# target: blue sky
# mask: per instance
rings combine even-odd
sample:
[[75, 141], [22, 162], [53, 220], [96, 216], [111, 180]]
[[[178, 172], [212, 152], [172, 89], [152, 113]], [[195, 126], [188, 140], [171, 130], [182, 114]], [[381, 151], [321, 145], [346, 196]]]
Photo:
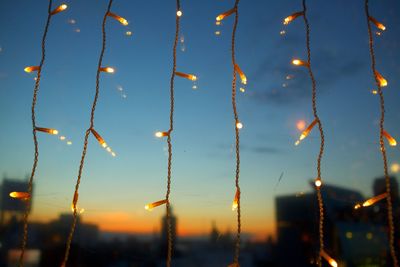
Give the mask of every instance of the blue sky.
[[[110, 18], [107, 23], [107, 46], [103, 63], [116, 68], [116, 74], [101, 74], [101, 90], [96, 117], [95, 128], [118, 155], [114, 159], [91, 137], [80, 192], [80, 205], [85, 208], [84, 221], [107, 221], [108, 228], [136, 231], [150, 231], [159, 228], [159, 218], [165, 209], [144, 212], [143, 206], [148, 202], [159, 200], [165, 195], [166, 157], [166, 141], [154, 138], [154, 132], [168, 129], [169, 107], [169, 78], [172, 66], [172, 46], [175, 23], [175, 2], [162, 0], [140, 1], [115, 0], [111, 11], [127, 18], [130, 23], [126, 28]], [[293, 57], [306, 58], [304, 22], [299, 19], [284, 27], [282, 23], [283, 18], [301, 9], [301, 1], [254, 1], [241, 1], [236, 53], [238, 63], [249, 79], [245, 93], [238, 92], [238, 112], [244, 127], [241, 131], [242, 154], [241, 175], [244, 230], [262, 236], [274, 232], [274, 196], [311, 190], [308, 181], [315, 176], [315, 163], [320, 138], [316, 130], [297, 147], [293, 145], [300, 133], [296, 126], [298, 120], [312, 121], [311, 102], [311, 85], [305, 69], [289, 66]], [[171, 199], [179, 218], [180, 233], [207, 233], [213, 219], [222, 230], [235, 229], [235, 219], [230, 207], [234, 192], [233, 116], [230, 99], [231, 89], [230, 40], [233, 18], [226, 18], [220, 27], [215, 25], [215, 16], [233, 7], [234, 1], [222, 0], [182, 1], [181, 33], [184, 37], [185, 52], [178, 47], [178, 71], [197, 74], [197, 90], [192, 90], [192, 81], [176, 78], [176, 112], [173, 139], [173, 183]], [[374, 82], [371, 74], [366, 22], [363, 1], [341, 1], [325, 2], [308, 0], [313, 66], [318, 86], [318, 109], [326, 134], [326, 150], [322, 167], [323, 178], [326, 182], [360, 190], [367, 196], [371, 195], [372, 180], [383, 173], [378, 144], [379, 101], [372, 93]], [[94, 94], [96, 69], [101, 43], [101, 21], [108, 1], [72, 1], [66, 1], [69, 9], [53, 17], [48, 35], [46, 60], [39, 92], [37, 110], [37, 124], [43, 127], [54, 127], [74, 143], [70, 146], [53, 136], [39, 134], [40, 159], [35, 184], [33, 219], [49, 219], [69, 210], [79, 163], [84, 133], [89, 124], [90, 108]], [[0, 4], [0, 120], [2, 124], [0, 135], [0, 172], [9, 177], [22, 179], [31, 169], [33, 157], [30, 111], [34, 75], [23, 72], [25, 66], [38, 64], [40, 59], [40, 42], [47, 13], [47, 1], [4, 0]], [[396, 13], [400, 8], [400, 4], [395, 0], [370, 1], [370, 13], [387, 26], [387, 32], [374, 37], [378, 70], [389, 80], [389, 86], [384, 89], [387, 113], [386, 130], [400, 139], [399, 113], [400, 59], [400, 20]], [[389, 164], [398, 162], [400, 154], [397, 148], [388, 148]], [[283, 171], [283, 178], [276, 188], [276, 182]], [[54, 8], [63, 2], [54, 0]], [[124, 35], [127, 30], [132, 31], [132, 36]], [[213, 33], [218, 30], [222, 32], [218, 37]], [[286, 81], [287, 74], [294, 78]]]

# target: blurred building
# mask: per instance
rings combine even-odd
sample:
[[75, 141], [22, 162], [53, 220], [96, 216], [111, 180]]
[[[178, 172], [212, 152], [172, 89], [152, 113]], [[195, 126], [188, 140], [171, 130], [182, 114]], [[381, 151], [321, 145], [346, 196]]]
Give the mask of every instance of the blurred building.
[[[167, 217], [168, 216], [164, 215], [161, 220], [161, 232], [160, 249], [161, 255], [165, 256], [167, 252], [168, 244], [168, 233], [169, 229], [168, 228]], [[171, 229], [170, 229], [172, 237], [173, 242], [172, 243], [172, 254], [174, 255], [176, 251], [175, 246], [175, 245], [177, 241], [176, 236], [177, 238], [177, 230], [176, 232], [177, 226], [177, 217], [174, 215], [172, 207], [170, 205], [170, 211]]]
[[[360, 192], [341, 187], [324, 184], [321, 191], [323, 197], [325, 214], [324, 227], [325, 250], [338, 261], [339, 266], [353, 267], [376, 266], [388, 266], [387, 235], [386, 221], [380, 218], [383, 212], [386, 217], [386, 211], [377, 212], [375, 207], [362, 208], [355, 211], [354, 205], [365, 200]], [[315, 266], [316, 260], [319, 250], [318, 222], [319, 214], [316, 191], [309, 193], [303, 193], [294, 195], [280, 196], [276, 198], [277, 242], [275, 255], [278, 266]], [[374, 184], [374, 191], [381, 188], [381, 179], [377, 179]], [[392, 188], [397, 191], [396, 187]]]

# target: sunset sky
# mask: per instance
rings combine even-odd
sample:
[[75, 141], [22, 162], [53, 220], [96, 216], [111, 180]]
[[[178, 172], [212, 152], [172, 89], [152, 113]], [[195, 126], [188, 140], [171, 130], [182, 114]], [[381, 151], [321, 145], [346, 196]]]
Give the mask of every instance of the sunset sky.
[[[167, 130], [169, 121], [169, 79], [172, 66], [172, 47], [175, 28], [175, 1], [158, 0], [140, 1], [115, 0], [111, 11], [126, 18], [131, 23], [126, 28], [112, 18], [107, 21], [107, 45], [103, 63], [116, 69], [115, 74], [101, 74], [100, 94], [95, 121], [95, 127], [117, 155], [113, 158], [91, 135], [79, 196], [79, 207], [84, 208], [83, 221], [98, 224], [101, 229], [109, 231], [149, 233], [159, 230], [164, 208], [145, 211], [144, 204], [165, 198], [167, 165], [166, 140], [154, 137], [154, 132]], [[245, 126], [241, 131], [241, 173], [243, 230], [257, 238], [275, 234], [275, 196], [312, 191], [308, 181], [314, 178], [319, 142], [318, 132], [314, 130], [299, 146], [293, 146], [300, 133], [301, 121], [312, 123], [311, 84], [305, 68], [290, 66], [293, 57], [306, 58], [304, 22], [300, 18], [287, 26], [282, 25], [283, 18], [302, 9], [301, 1], [285, 0], [244, 0], [240, 3], [236, 53], [237, 61], [249, 80], [244, 92], [237, 92], [239, 118]], [[230, 58], [230, 45], [233, 17], [226, 18], [220, 26], [215, 26], [215, 16], [233, 7], [234, 0], [212, 0], [194, 1], [182, 0], [181, 35], [185, 41], [178, 44], [177, 71], [198, 75], [197, 90], [191, 89], [194, 82], [176, 77], [175, 114], [175, 129], [173, 133], [173, 166], [171, 202], [178, 219], [178, 232], [183, 235], [209, 234], [213, 220], [221, 231], [236, 231], [236, 214], [230, 209], [234, 193], [234, 124], [231, 103], [232, 68]], [[318, 106], [326, 137], [326, 153], [323, 159], [322, 171], [324, 182], [359, 190], [366, 196], [372, 196], [372, 180], [384, 174], [378, 142], [379, 101], [371, 92], [374, 86], [370, 64], [367, 27], [363, 1], [322, 1], [310, 0], [308, 4], [311, 33], [312, 62], [318, 86]], [[66, 11], [53, 16], [48, 34], [46, 59], [39, 91], [36, 117], [38, 126], [59, 129], [58, 137], [39, 133], [39, 163], [36, 175], [31, 221], [45, 221], [57, 218], [60, 213], [69, 212], [81, 155], [84, 133], [89, 125], [90, 110], [95, 90], [95, 76], [101, 45], [101, 24], [108, 0], [70, 0]], [[24, 67], [39, 64], [41, 53], [40, 44], [47, 14], [48, 1], [2, 0], [0, 4], [0, 177], [24, 179], [31, 169], [34, 155], [30, 113], [35, 74], [24, 73]], [[400, 140], [400, 2], [393, 0], [370, 0], [370, 13], [387, 26], [386, 32], [374, 36], [378, 69], [389, 82], [384, 91], [386, 102], [386, 130]], [[389, 165], [400, 162], [400, 147], [388, 147]], [[64, 2], [54, 0], [54, 8]], [[58, 138], [62, 135], [67, 138], [63, 141]]]

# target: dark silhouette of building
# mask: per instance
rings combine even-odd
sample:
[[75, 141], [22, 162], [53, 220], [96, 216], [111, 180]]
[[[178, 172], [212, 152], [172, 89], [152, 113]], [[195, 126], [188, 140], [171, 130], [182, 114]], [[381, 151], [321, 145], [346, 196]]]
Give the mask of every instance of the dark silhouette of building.
[[[162, 256], [165, 256], [167, 252], [168, 244], [168, 231], [169, 231], [168, 227], [167, 218], [166, 214], [162, 217], [161, 222], [161, 233], [160, 248], [160, 252]], [[172, 207], [170, 205], [170, 213], [171, 227], [170, 229], [173, 242], [172, 243], [172, 254], [174, 255], [176, 251], [175, 246], [175, 245], [177, 241], [176, 236], [177, 238], [177, 230], [176, 232], [177, 226], [177, 217], [174, 215]]]

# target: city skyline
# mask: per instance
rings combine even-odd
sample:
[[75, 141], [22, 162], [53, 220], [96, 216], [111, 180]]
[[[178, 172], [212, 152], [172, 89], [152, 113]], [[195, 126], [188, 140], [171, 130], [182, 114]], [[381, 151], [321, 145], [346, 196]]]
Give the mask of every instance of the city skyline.
[[[130, 26], [124, 27], [112, 21], [107, 25], [108, 45], [104, 62], [117, 69], [113, 75], [102, 74], [96, 128], [117, 155], [114, 159], [91, 137], [80, 192], [78, 206], [85, 209], [83, 216], [86, 222], [100, 222], [100, 229], [151, 233], [158, 225], [165, 208], [145, 211], [144, 204], [165, 198], [166, 141], [154, 138], [154, 132], [167, 129], [169, 101], [168, 91], [175, 12], [174, 3], [158, 0], [149, 2], [114, 1], [114, 11], [128, 19]], [[241, 11], [237, 42], [238, 60], [248, 79], [245, 93], [238, 92], [238, 110], [244, 127], [241, 131], [242, 151], [242, 172], [241, 176], [244, 231], [261, 240], [275, 233], [274, 197], [289, 193], [310, 191], [309, 180], [314, 178], [318, 139], [315, 131], [298, 146], [293, 146], [301, 132], [298, 128], [299, 120], [309, 124], [312, 119], [310, 99], [311, 84], [304, 70], [290, 66], [292, 57], [305, 58], [303, 24], [295, 22], [287, 26], [282, 25], [283, 18], [301, 9], [300, 1], [244, 1], [240, 6]], [[196, 91], [192, 89], [193, 82], [183, 79], [176, 79], [176, 122], [173, 140], [174, 146], [172, 204], [179, 218], [178, 233], [188, 235], [209, 233], [213, 219], [221, 230], [236, 230], [235, 213], [231, 211], [231, 204], [235, 193], [232, 114], [230, 103], [231, 73], [229, 43], [232, 22], [229, 18], [220, 26], [215, 25], [215, 16], [231, 8], [232, 1], [182, 2], [182, 31], [184, 42], [179, 44], [178, 70], [196, 74], [199, 78]], [[359, 190], [366, 196], [372, 196], [371, 182], [384, 174], [378, 144], [379, 99], [371, 93], [373, 82], [369, 64], [368, 40], [363, 3], [342, 1], [327, 4], [309, 0], [312, 58], [319, 90], [318, 99], [320, 114], [326, 130], [326, 151], [323, 161], [323, 179], [327, 183]], [[38, 97], [37, 118], [39, 126], [59, 129], [59, 136], [38, 135], [40, 155], [31, 221], [49, 221], [70, 210], [82, 144], [94, 91], [95, 74], [101, 35], [100, 24], [107, 2], [83, 1], [68, 1], [69, 9], [53, 18], [47, 41], [47, 56]], [[45, 21], [47, 2], [2, 1], [0, 5], [1, 36], [0, 41], [0, 120], [2, 124], [0, 135], [0, 173], [6, 173], [8, 177], [23, 178], [30, 171], [33, 157], [30, 117], [30, 104], [35, 75], [24, 73], [24, 67], [38, 64], [40, 57], [40, 40]], [[395, 137], [400, 138], [399, 68], [400, 21], [394, 10], [400, 10], [398, 1], [387, 0], [380, 2], [371, 2], [371, 12], [387, 26], [387, 31], [375, 38], [379, 69], [389, 81], [389, 86], [384, 89], [387, 113], [386, 128]], [[399, 147], [388, 147], [389, 164], [400, 162]], [[71, 145], [59, 139], [61, 135], [72, 141]], [[55, 6], [62, 1], [54, 1]]]

